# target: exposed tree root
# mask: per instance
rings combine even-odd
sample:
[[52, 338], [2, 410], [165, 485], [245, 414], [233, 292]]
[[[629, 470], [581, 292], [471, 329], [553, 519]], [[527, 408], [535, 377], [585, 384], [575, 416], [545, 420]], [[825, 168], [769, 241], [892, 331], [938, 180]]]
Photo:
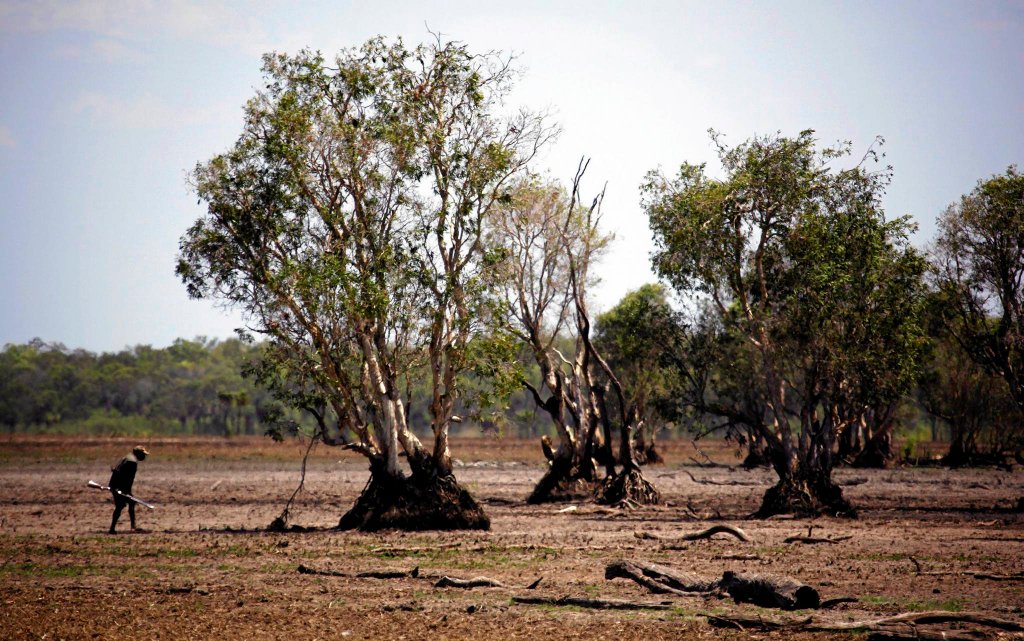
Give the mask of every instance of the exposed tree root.
[[625, 470], [611, 477], [607, 478], [597, 494], [597, 502], [605, 505], [624, 506], [631, 507], [631, 505], [656, 505], [660, 503], [661, 497], [657, 489], [645, 479], [640, 469]]
[[557, 598], [526, 596], [512, 596], [513, 603], [522, 604], [556, 606], [572, 606], [585, 608], [604, 609], [639, 610], [668, 610], [674, 606], [670, 603], [640, 602], [616, 599], [594, 599], [571, 597], [561, 597]]
[[404, 530], [434, 530], [489, 529], [490, 521], [479, 504], [458, 483], [453, 475], [434, 475], [427, 472], [414, 473], [410, 478], [397, 478], [381, 472], [375, 473], [371, 470], [370, 480], [352, 508], [340, 520], [338, 530], [356, 529], [370, 531], [393, 528]]

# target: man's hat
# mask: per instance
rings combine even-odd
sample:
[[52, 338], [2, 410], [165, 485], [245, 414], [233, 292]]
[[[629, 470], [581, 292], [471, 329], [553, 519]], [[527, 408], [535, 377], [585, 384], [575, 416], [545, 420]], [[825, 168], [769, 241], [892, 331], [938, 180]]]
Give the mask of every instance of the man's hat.
[[132, 449], [133, 454], [141, 454], [144, 456], [148, 456], [149, 452], [142, 445], [138, 445]]

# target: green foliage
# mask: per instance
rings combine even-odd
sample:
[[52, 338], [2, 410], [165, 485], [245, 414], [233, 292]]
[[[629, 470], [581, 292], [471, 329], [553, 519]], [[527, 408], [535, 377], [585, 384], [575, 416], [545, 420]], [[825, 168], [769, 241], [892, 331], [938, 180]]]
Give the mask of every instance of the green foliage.
[[939, 220], [939, 234], [932, 251], [932, 277], [938, 293], [943, 328], [977, 364], [991, 374], [1003, 378], [1011, 396], [1020, 408], [1024, 408], [1024, 287], [1024, 176], [1012, 165], [1005, 173], [980, 182], [973, 191], [948, 208]]
[[69, 350], [59, 343], [48, 344], [37, 339], [25, 345], [6, 345], [0, 353], [0, 424], [11, 430], [76, 434], [117, 434], [190, 433], [205, 434], [254, 433], [268, 401], [267, 394], [242, 377], [239, 370], [250, 360], [258, 358], [263, 348], [232, 340], [220, 342], [200, 338], [192, 341], [180, 339], [165, 349], [139, 346], [116, 353], [96, 354], [82, 350]]
[[678, 316], [669, 305], [665, 286], [658, 284], [648, 284], [626, 294], [616, 306], [597, 317], [594, 329], [594, 345], [606, 360], [629, 394], [628, 403], [636, 407], [638, 419], [652, 422], [661, 426], [676, 419], [678, 413], [679, 370], [671, 364], [665, 353], [673, 338], [680, 330]]
[[[397, 465], [398, 441], [411, 460], [421, 460], [419, 442], [406, 436], [406, 417], [428, 417], [439, 446], [431, 450], [445, 467], [447, 427], [457, 405], [493, 403], [517, 376], [503, 365], [509, 352], [494, 324], [495, 256], [483, 247], [483, 220], [551, 132], [540, 118], [524, 111], [504, 118], [503, 101], [515, 76], [508, 60], [497, 54], [472, 55], [462, 44], [440, 41], [412, 48], [377, 37], [328, 61], [318, 52], [264, 56], [264, 88], [247, 103], [244, 131], [231, 149], [196, 168], [192, 183], [208, 211], [182, 236], [177, 272], [193, 297], [214, 297], [243, 311], [251, 331], [269, 341], [263, 357], [249, 372], [284, 405], [307, 412], [317, 422], [318, 435]], [[425, 407], [405, 408], [424, 379], [430, 384]], [[287, 421], [272, 428], [278, 437], [296, 427]], [[482, 384], [463, 397], [469, 377]]]
[[[683, 296], [695, 300], [704, 317], [694, 321], [692, 335], [700, 344], [730, 346], [730, 356], [745, 374], [748, 394], [737, 395], [727, 377], [725, 393], [716, 394], [714, 376], [698, 367], [685, 367], [696, 406], [735, 420], [748, 420], [768, 442], [779, 474], [830, 472], [833, 440], [845, 427], [881, 405], [897, 402], [915, 381], [927, 344], [924, 329], [924, 257], [908, 244], [912, 226], [906, 217], [887, 221], [879, 205], [891, 170], [867, 171], [865, 162], [879, 159], [873, 148], [861, 163], [843, 170], [832, 167], [850, 153], [848, 144], [818, 150], [812, 130], [793, 138], [774, 136], [752, 139], [730, 149], [712, 132], [726, 176], [722, 179], [709, 178], [703, 165], [684, 164], [672, 180], [652, 171], [643, 188], [644, 202], [655, 236], [654, 269]], [[790, 427], [790, 417], [800, 417], [798, 431]]]

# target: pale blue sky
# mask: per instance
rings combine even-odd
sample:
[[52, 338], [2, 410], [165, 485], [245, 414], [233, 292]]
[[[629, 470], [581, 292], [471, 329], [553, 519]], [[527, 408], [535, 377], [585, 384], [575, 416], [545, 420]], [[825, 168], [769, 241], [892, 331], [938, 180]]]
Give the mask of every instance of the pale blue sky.
[[933, 237], [935, 216], [979, 180], [1024, 160], [1024, 2], [427, 2], [218, 3], [185, 0], [120, 2], [0, 2], [0, 345], [36, 337], [94, 350], [116, 350], [136, 343], [164, 346], [177, 337], [227, 337], [238, 320], [204, 301], [190, 301], [173, 273], [178, 238], [201, 211], [185, 183], [186, 170], [229, 146], [241, 128], [241, 106], [259, 83], [260, 53], [312, 47], [331, 53], [381, 33], [415, 43], [428, 38], [427, 27], [479, 49], [515, 50], [525, 74], [513, 98], [522, 105], [551, 109], [565, 131], [538, 167], [569, 179], [581, 154], [593, 157], [587, 186], [596, 191], [607, 180], [606, 221], [619, 240], [601, 268], [598, 308], [611, 306], [627, 291], [653, 279], [647, 263], [651, 238], [638, 201], [638, 186], [646, 170], [714, 159], [705, 130], [713, 126], [734, 143], [756, 134], [816, 128], [822, 141], [851, 140], [859, 154], [880, 134], [895, 175], [886, 203], [889, 215], [912, 214], [920, 224], [919, 245]]

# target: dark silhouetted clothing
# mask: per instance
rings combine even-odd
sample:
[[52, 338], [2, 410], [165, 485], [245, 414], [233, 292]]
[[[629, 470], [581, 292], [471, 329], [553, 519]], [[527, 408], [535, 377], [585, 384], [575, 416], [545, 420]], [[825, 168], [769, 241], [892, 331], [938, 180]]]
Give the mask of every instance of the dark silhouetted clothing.
[[132, 529], [136, 528], [135, 509], [135, 503], [117, 493], [131, 494], [133, 484], [138, 466], [138, 460], [134, 454], [130, 454], [125, 457], [113, 468], [109, 483], [115, 504], [115, 508], [109, 532], [114, 534], [116, 525], [124, 507], [128, 506], [130, 522]]

